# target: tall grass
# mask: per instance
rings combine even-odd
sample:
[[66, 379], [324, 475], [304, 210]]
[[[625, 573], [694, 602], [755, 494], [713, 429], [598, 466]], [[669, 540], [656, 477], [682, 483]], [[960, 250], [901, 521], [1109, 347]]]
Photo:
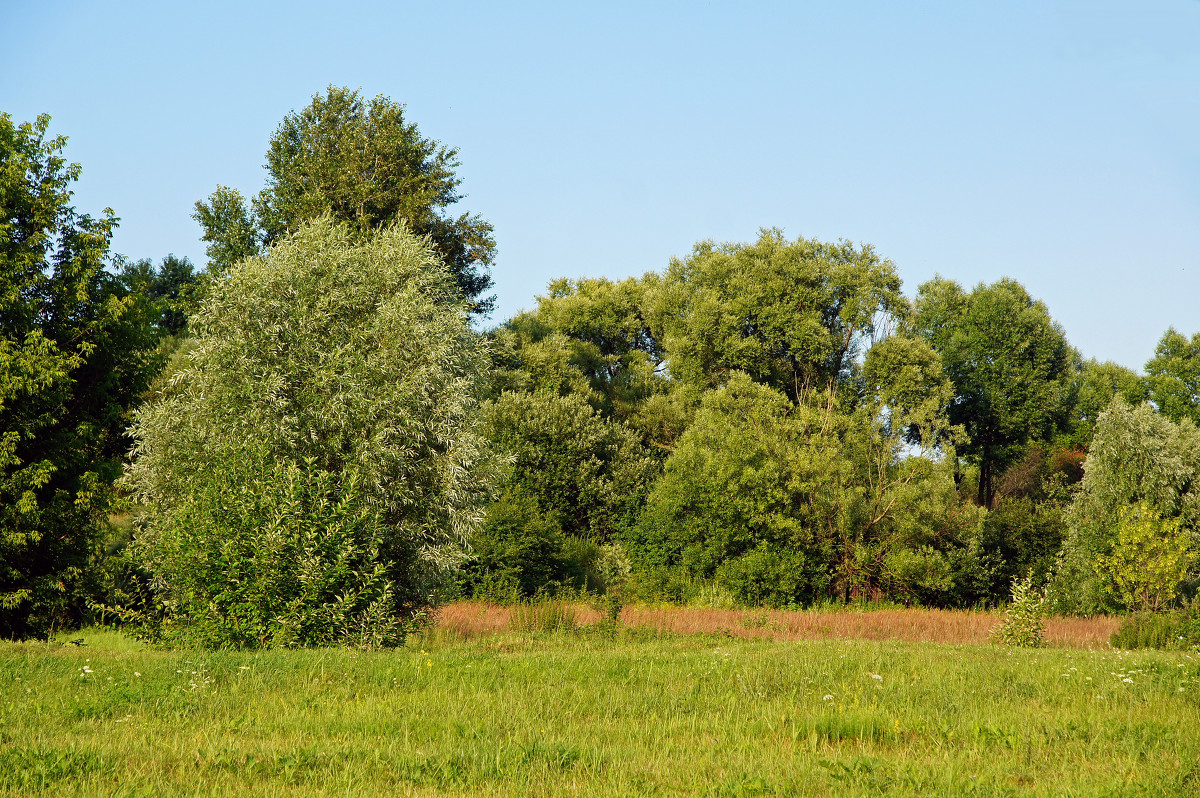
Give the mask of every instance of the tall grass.
[[[671, 634], [711, 634], [781, 641], [836, 639], [858, 639], [948, 643], [988, 644], [992, 630], [1004, 620], [1001, 612], [897, 609], [840, 611], [809, 611], [710, 609], [691, 607], [652, 607], [636, 606], [623, 608], [620, 618], [625, 625]], [[442, 608], [438, 626], [454, 637], [468, 639], [512, 629], [513, 608], [465, 601]], [[1044, 636], [1045, 644], [1052, 647], [1106, 648], [1120, 621], [1107, 615], [1084, 618], [1046, 618]], [[572, 605], [578, 622], [582, 627], [598, 622], [601, 614], [591, 607]]]
[[510, 628], [520, 632], [538, 632], [549, 633], [575, 631], [579, 625], [574, 607], [564, 601], [550, 598], [539, 598], [529, 601], [522, 601], [512, 607], [510, 618]]

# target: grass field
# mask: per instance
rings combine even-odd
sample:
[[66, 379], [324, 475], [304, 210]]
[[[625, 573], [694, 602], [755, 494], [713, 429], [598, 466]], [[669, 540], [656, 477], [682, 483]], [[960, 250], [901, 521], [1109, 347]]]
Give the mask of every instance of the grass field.
[[[85, 633], [85, 645], [0, 643], [0, 795], [676, 795], [1095, 795], [1194, 796], [1200, 793], [1200, 661], [1195, 653], [1123, 652], [1100, 648], [1001, 649], [990, 645], [876, 640], [747, 640], [727, 632], [683, 635], [629, 627], [616, 631], [539, 635], [498, 630], [468, 636], [447, 621], [404, 649], [366, 653], [341, 650], [246, 652], [159, 651], [142, 648], [113, 633]], [[769, 628], [753, 614], [744, 630]]]

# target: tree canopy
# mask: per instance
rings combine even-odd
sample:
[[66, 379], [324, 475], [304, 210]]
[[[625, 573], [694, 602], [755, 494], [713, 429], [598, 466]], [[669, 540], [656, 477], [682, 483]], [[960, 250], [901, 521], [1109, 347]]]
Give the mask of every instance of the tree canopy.
[[42, 115], [33, 123], [15, 124], [9, 115], [0, 113], [0, 637], [35, 635], [72, 618], [71, 594], [83, 579], [109, 505], [111, 484], [120, 471], [127, 414], [148, 383], [154, 362], [149, 310], [138, 294], [128, 294], [105, 269], [111, 236], [117, 220], [109, 208], [98, 218], [77, 212], [70, 204], [72, 185], [81, 168], [64, 160], [65, 137], [48, 138], [49, 117]]
[[490, 461], [477, 427], [476, 403], [487, 358], [483, 339], [469, 327], [466, 305], [437, 254], [404, 228], [388, 228], [363, 241], [349, 226], [324, 217], [273, 243], [263, 257], [244, 260], [212, 285], [192, 324], [196, 340], [175, 380], [176, 388], [140, 410], [133, 429], [137, 442], [128, 482], [147, 509], [135, 544], [154, 578], [164, 633], [207, 645], [310, 644], [331, 642], [320, 629], [344, 629], [343, 642], [394, 642], [402, 619], [427, 604], [436, 568], [454, 561], [481, 520]]
[[478, 314], [490, 311], [494, 299], [484, 295], [492, 284], [488, 270], [494, 258], [495, 243], [491, 224], [474, 214], [449, 215], [447, 208], [461, 201], [458, 150], [422, 136], [415, 123], [406, 120], [403, 106], [381, 95], [367, 102], [354, 90], [330, 86], [301, 111], [287, 114], [271, 138], [266, 156], [267, 184], [248, 204], [237, 190], [222, 186], [206, 201], [197, 202], [194, 216], [203, 228], [211, 263], [219, 270], [276, 242], [308, 221], [327, 213], [358, 231], [376, 230], [402, 219], [417, 236], [427, 236], [448, 266], [460, 291]]
[[1022, 455], [1024, 445], [1031, 440], [1046, 440], [1062, 425], [1072, 353], [1061, 327], [1053, 321], [1043, 303], [1033, 300], [1021, 284], [1006, 278], [989, 285], [980, 284], [968, 294], [954, 281], [937, 278], [920, 286], [911, 323], [912, 329], [931, 343], [941, 356], [943, 366], [956, 391], [948, 412], [951, 423], [962, 425], [968, 436], [959, 451], [979, 465], [978, 504], [989, 507], [993, 500], [995, 481], [1004, 468]]
[[1164, 415], [1174, 420], [1188, 418], [1200, 425], [1200, 331], [1190, 338], [1170, 327], [1160, 340], [1153, 356], [1145, 365], [1146, 379], [1150, 399]]
[[846, 241], [833, 244], [801, 238], [789, 243], [780, 230], [764, 230], [755, 244], [698, 244], [687, 259], [673, 259], [649, 301], [650, 327], [666, 352], [673, 377], [706, 386], [720, 385], [732, 371], [741, 371], [784, 392], [796, 402], [804, 389], [836, 385], [848, 377], [859, 355], [888, 317], [905, 309], [894, 264], [879, 257], [870, 246], [857, 247]]

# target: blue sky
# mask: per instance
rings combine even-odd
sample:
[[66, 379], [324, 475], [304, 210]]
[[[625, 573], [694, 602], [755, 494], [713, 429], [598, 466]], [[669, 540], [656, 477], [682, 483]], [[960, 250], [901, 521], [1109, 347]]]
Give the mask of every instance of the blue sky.
[[250, 2], [41, 2], [4, 9], [0, 31], [0, 108], [21, 122], [49, 112], [53, 131], [70, 137], [66, 156], [84, 166], [74, 202], [85, 212], [111, 206], [122, 219], [113, 249], [135, 258], [175, 253], [206, 261], [191, 206], [222, 182], [252, 194], [262, 187], [266, 142], [281, 119], [331, 83], [404, 102], [423, 134], [459, 148], [466, 199], [458, 206], [493, 222], [499, 249], [494, 271], [498, 322], [529, 306], [552, 277], [623, 276], [661, 269], [699, 240], [752, 241], [760, 227], [781, 227], [787, 235], [868, 242], [896, 263], [909, 294], [937, 272], [969, 286], [1011, 275], [1045, 303], [1083, 355], [1140, 369], [1169, 325], [1191, 335], [1200, 325], [1200, 1], [1174, 0], [1127, 2], [558, 3]]

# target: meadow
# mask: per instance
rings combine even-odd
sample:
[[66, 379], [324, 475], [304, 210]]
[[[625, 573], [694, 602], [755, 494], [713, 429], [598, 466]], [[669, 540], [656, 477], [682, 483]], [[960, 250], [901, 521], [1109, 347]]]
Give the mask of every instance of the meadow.
[[[956, 621], [923, 611], [890, 610], [894, 639], [848, 639], [831, 635], [887, 625], [870, 613], [813, 613], [814, 632], [804, 638], [792, 613], [678, 614], [691, 633], [671, 630], [664, 610], [626, 608], [622, 623], [554, 633], [514, 631], [504, 610], [476, 605], [447, 607], [438, 626], [393, 650], [155, 651], [110, 631], [93, 631], [49, 643], [0, 643], [0, 795], [700, 795], [946, 795], [1194, 796], [1200, 791], [1200, 657], [1194, 652], [1119, 651], [1087, 639], [1101, 633], [1074, 625], [1047, 649], [1011, 649], [982, 642], [954, 642], [948, 629], [972, 630], [994, 615]], [[904, 629], [925, 629], [923, 640], [902, 639]]]

